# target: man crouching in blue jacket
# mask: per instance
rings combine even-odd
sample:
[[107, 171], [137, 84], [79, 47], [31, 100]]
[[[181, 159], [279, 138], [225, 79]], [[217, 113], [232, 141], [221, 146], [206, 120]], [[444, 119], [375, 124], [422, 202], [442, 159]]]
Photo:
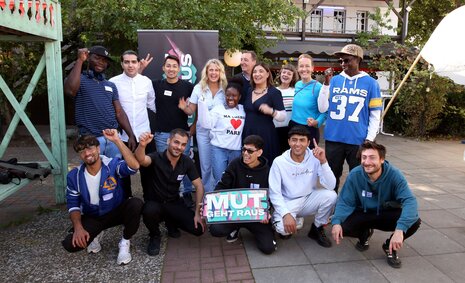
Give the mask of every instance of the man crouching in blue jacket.
[[139, 168], [139, 164], [132, 153], [120, 139], [115, 129], [106, 129], [102, 132], [106, 139], [116, 144], [125, 159], [115, 158], [108, 158], [100, 154], [99, 142], [95, 136], [85, 135], [78, 138], [74, 145], [74, 149], [79, 155], [84, 164], [70, 171], [67, 176], [67, 205], [73, 227], [72, 231], [62, 242], [64, 248], [70, 252], [76, 252], [88, 247], [91, 242], [95, 245], [92, 252], [99, 252], [101, 248], [98, 242], [93, 241], [103, 230], [123, 224], [123, 236], [119, 244], [119, 251], [116, 264], [127, 264], [132, 260], [130, 252], [130, 239], [137, 232], [140, 222], [140, 216], [143, 205], [142, 200], [134, 197], [126, 199], [121, 184], [121, 178], [135, 174]]
[[361, 165], [353, 169], [349, 174], [337, 201], [335, 211], [332, 220], [333, 227], [332, 232], [333, 239], [339, 244], [343, 236], [355, 237], [359, 239], [355, 247], [360, 251], [366, 251], [369, 247], [369, 240], [375, 228], [384, 231], [394, 231], [390, 238], [383, 243], [382, 247], [387, 257], [387, 262], [391, 267], [400, 268], [402, 264], [396, 253], [402, 248], [404, 240], [413, 235], [419, 228], [421, 221], [418, 215], [417, 201], [410, 189], [406, 180], [400, 171], [385, 160], [386, 148], [382, 145], [369, 141], [367, 141], [361, 145], [359, 152], [361, 159]]

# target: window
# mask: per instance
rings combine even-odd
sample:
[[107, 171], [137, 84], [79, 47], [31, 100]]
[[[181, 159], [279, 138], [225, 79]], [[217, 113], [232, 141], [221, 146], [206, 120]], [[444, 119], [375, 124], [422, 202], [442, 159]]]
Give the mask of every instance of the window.
[[345, 10], [334, 10], [334, 17], [333, 32], [336, 33], [344, 33], [345, 29]]
[[368, 16], [368, 12], [366, 11], [357, 11], [356, 16], [356, 31], [359, 32], [363, 32], [367, 31]]
[[311, 32], [317, 33], [321, 33], [322, 31], [323, 17], [323, 13], [322, 9], [314, 9], [309, 17], [310, 19], [308, 30]]

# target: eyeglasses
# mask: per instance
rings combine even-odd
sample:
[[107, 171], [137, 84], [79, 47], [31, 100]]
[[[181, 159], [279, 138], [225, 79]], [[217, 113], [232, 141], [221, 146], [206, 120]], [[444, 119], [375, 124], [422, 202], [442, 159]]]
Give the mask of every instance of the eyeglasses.
[[259, 150], [257, 149], [255, 150], [243, 147], [242, 147], [241, 151], [243, 152], [247, 151], [248, 154], [252, 154], [257, 151]]
[[338, 60], [339, 64], [344, 64], [342, 63], [346, 64], [352, 60], [352, 58], [347, 58], [345, 59], [340, 59]]

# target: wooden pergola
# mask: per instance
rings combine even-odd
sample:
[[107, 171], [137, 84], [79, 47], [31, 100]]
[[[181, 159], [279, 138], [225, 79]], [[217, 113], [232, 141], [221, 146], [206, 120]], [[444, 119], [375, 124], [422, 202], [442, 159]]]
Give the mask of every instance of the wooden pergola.
[[[18, 101], [4, 79], [0, 76], [0, 93], [5, 96], [16, 112], [0, 144], [0, 158], [3, 157], [20, 120], [25, 125], [46, 158], [46, 164], [51, 167], [54, 179], [56, 203], [65, 203], [65, 193], [67, 166], [66, 126], [65, 121], [61, 58], [62, 24], [61, 17], [61, 7], [58, 0], [0, 0], [0, 41], [43, 42], [45, 51], [40, 60], [29, 84], [20, 101]], [[24, 111], [41, 76], [46, 70], [51, 142], [50, 149]], [[0, 201], [7, 197], [30, 182], [24, 178], [19, 185], [9, 184], [0, 186]]]

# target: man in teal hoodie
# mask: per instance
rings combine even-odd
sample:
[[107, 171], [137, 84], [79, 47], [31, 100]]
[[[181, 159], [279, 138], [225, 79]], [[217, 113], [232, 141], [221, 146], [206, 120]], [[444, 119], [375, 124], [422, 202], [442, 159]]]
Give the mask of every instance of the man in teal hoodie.
[[384, 231], [395, 231], [382, 245], [383, 250], [386, 254], [388, 264], [395, 268], [401, 268], [401, 262], [397, 255], [397, 251], [401, 250], [404, 240], [414, 234], [420, 226], [421, 221], [418, 215], [417, 201], [410, 189], [406, 180], [400, 171], [385, 160], [386, 148], [376, 142], [366, 141], [361, 146], [359, 152], [361, 160], [361, 165], [353, 169], [349, 174], [337, 201], [335, 212], [332, 218], [332, 236], [338, 245], [344, 236], [355, 237], [359, 239], [355, 247], [360, 251], [366, 251], [369, 247], [369, 239], [373, 233], [373, 229], [378, 229]]

